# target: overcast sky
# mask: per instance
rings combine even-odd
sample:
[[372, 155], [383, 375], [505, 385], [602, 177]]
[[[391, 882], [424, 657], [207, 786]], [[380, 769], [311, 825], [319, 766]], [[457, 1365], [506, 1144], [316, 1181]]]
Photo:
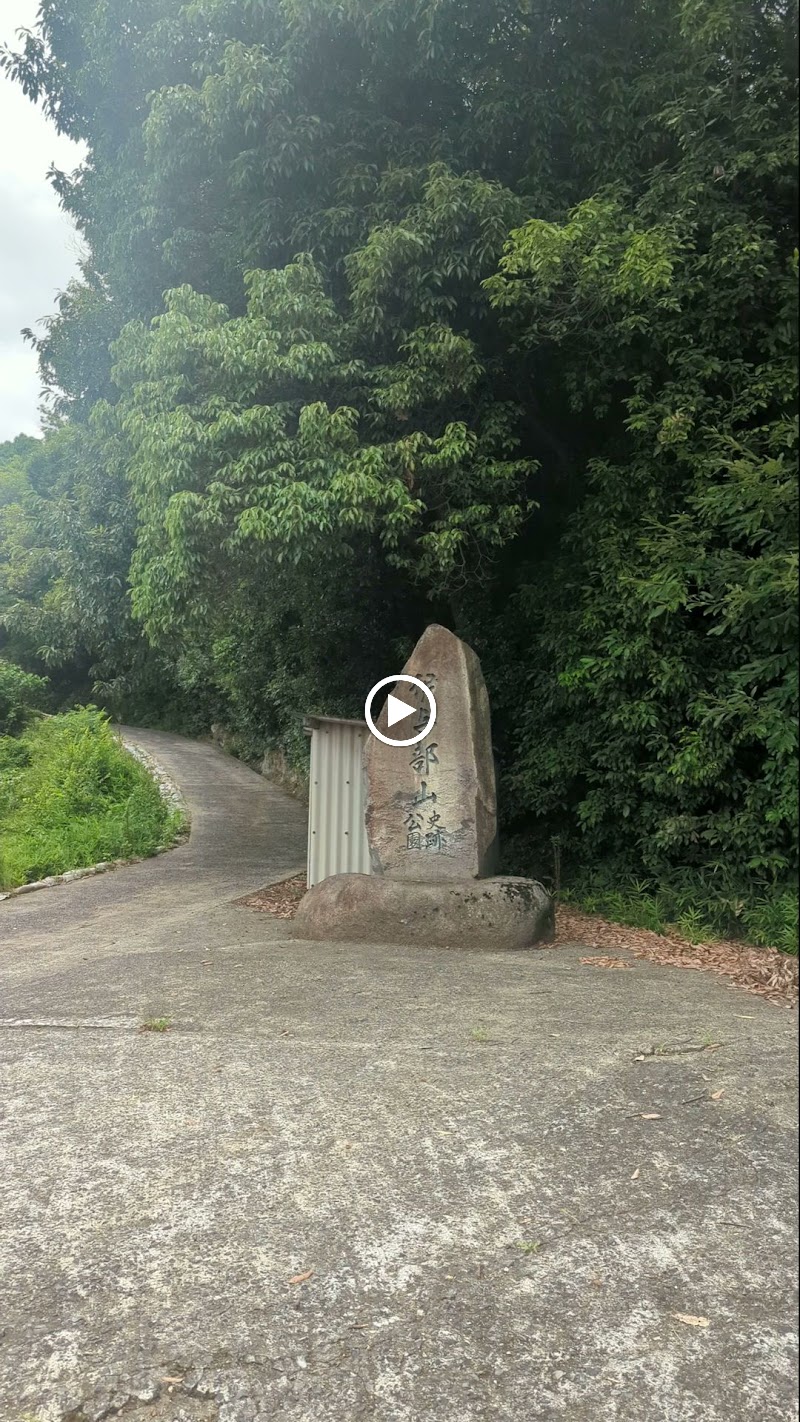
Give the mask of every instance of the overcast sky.
[[[40, 434], [37, 409], [41, 395], [35, 354], [19, 334], [22, 327], [32, 327], [54, 309], [56, 293], [65, 286], [75, 271], [81, 243], [72, 224], [59, 207], [58, 201], [45, 176], [51, 164], [70, 172], [81, 162], [82, 149], [63, 138], [5, 74], [0, 73], [0, 442], [19, 433]], [[39, 0], [0, 0], [0, 45], [10, 43], [16, 48], [15, 33], [20, 27], [33, 28]]]

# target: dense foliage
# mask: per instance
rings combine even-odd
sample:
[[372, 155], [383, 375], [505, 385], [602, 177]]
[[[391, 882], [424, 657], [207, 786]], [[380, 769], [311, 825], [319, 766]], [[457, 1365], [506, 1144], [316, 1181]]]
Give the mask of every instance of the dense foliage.
[[21, 731], [37, 709], [42, 708], [46, 701], [48, 688], [45, 679], [28, 672], [0, 656], [0, 736], [11, 736]]
[[179, 825], [179, 814], [168, 809], [150, 773], [125, 751], [101, 710], [86, 707], [34, 722], [17, 737], [0, 736], [0, 891], [69, 870], [119, 858], [146, 856], [172, 840]]
[[9, 656], [94, 689], [107, 705], [233, 727], [246, 754], [277, 746], [299, 760], [303, 712], [359, 713], [365, 687], [400, 661], [427, 621], [441, 620], [472, 641], [483, 659], [493, 703], [509, 864], [548, 876], [555, 856], [567, 876], [624, 873], [706, 905], [726, 927], [791, 894], [797, 868], [796, 200], [797, 14], [792, 0], [576, 0], [380, 0], [42, 0], [40, 25], [5, 62], [20, 82], [89, 153], [80, 171], [53, 179], [87, 242], [87, 262], [38, 341], [53, 427], [41, 449], [16, 454], [0, 519], [0, 606]]

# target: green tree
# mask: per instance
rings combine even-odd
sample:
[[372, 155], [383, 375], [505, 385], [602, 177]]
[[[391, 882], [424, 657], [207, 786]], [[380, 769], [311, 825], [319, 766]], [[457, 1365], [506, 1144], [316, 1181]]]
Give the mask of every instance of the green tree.
[[[548, 364], [579, 419], [595, 425], [579, 501], [554, 564], [517, 595], [517, 612], [540, 620], [552, 670], [532, 669], [537, 693], [521, 708], [514, 778], [519, 791], [537, 784], [552, 812], [567, 806], [592, 856], [615, 852], [658, 873], [677, 866], [778, 877], [797, 864], [796, 746], [797, 718], [796, 239], [789, 221], [796, 168], [796, 131], [790, 127], [783, 15], [731, 6], [715, 13], [685, 7], [678, 55], [683, 87], [651, 122], [683, 137], [679, 160], [654, 170], [636, 190], [616, 185], [582, 202], [562, 222], [532, 220], [512, 233], [498, 274], [485, 285], [516, 347], [535, 371]], [[552, 598], [551, 579], [567, 581], [567, 603]]]

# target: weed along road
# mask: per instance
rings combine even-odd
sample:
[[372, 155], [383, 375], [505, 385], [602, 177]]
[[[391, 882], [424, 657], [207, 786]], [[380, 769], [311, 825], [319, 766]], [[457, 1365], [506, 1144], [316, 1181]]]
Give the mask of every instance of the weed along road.
[[286, 924], [234, 901], [303, 867], [306, 815], [295, 802], [219, 750], [161, 733], [129, 732], [180, 785], [193, 819], [190, 840], [160, 858], [0, 903], [2, 1084], [0, 1394], [1, 1422], [94, 1422], [120, 1414], [128, 1422], [549, 1422], [739, 1422], [783, 1422], [794, 1415], [794, 1014], [712, 977], [636, 961], [629, 972], [594, 972], [579, 963], [587, 944], [517, 953], [290, 940]]

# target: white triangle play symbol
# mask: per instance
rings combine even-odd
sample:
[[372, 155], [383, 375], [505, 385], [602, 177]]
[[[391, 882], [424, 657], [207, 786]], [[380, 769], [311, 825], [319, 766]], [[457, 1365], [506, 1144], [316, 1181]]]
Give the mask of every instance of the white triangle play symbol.
[[389, 728], [413, 713], [417, 708], [405, 702], [389, 693], [387, 701], [388, 716], [387, 720]]

